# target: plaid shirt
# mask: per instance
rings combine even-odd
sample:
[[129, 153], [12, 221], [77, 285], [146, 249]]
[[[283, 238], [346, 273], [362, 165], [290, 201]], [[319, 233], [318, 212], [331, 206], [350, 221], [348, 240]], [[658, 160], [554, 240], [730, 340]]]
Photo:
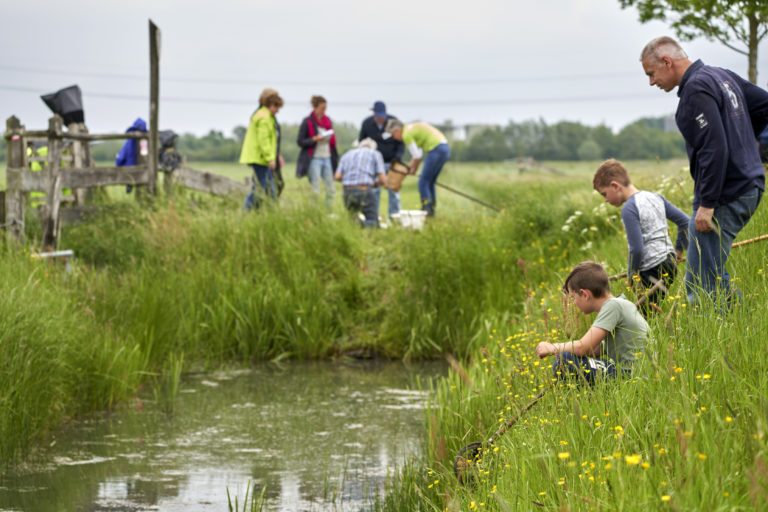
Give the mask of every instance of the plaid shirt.
[[361, 147], [349, 151], [344, 154], [340, 160], [338, 170], [342, 175], [342, 184], [345, 186], [358, 186], [363, 185], [374, 186], [377, 175], [385, 173], [385, 166], [381, 153], [373, 149]]

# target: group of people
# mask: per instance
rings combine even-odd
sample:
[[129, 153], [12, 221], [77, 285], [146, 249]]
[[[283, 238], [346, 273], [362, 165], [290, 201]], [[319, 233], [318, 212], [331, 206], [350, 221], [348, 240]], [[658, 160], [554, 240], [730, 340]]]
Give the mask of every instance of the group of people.
[[[335, 181], [342, 181], [344, 205], [351, 213], [364, 215], [364, 227], [378, 227], [382, 187], [389, 189], [388, 215], [392, 217], [400, 212], [399, 188], [387, 186], [387, 175], [395, 164], [401, 163], [406, 148], [411, 157], [406, 174], [416, 175], [423, 161], [423, 167], [418, 182], [421, 206], [428, 216], [434, 216], [437, 203], [436, 185], [439, 175], [450, 156], [450, 148], [446, 136], [432, 125], [424, 122], [405, 124], [387, 112], [385, 103], [377, 100], [372, 107], [372, 114], [363, 121], [356, 147], [349, 150], [340, 158], [332, 122], [326, 113], [328, 100], [321, 96], [313, 96], [311, 100], [312, 112], [301, 121], [297, 141], [300, 151], [296, 168], [296, 178], [307, 178], [313, 193], [320, 196], [322, 186], [325, 190], [325, 203], [328, 208], [332, 207], [335, 195]], [[280, 151], [281, 135], [276, 115], [285, 103], [275, 89], [265, 89], [260, 96], [258, 109], [251, 116], [241, 150], [240, 163], [248, 165], [254, 170], [253, 188], [246, 198], [244, 207], [248, 210], [258, 207], [264, 199], [277, 199], [284, 185], [282, 171], [285, 163]]]
[[[583, 314], [598, 313], [595, 321], [581, 339], [562, 343], [540, 342], [534, 350], [540, 358], [555, 356], [553, 371], [558, 378], [577, 376], [591, 383], [599, 376], [610, 377], [630, 373], [637, 356], [643, 352], [648, 333], [648, 325], [644, 317], [665, 294], [676, 275], [677, 266], [687, 245], [685, 284], [688, 303], [714, 301], [716, 309], [723, 313], [741, 298], [738, 290], [733, 289], [726, 265], [734, 239], [756, 211], [765, 188], [765, 172], [757, 140], [768, 128], [768, 92], [745, 80], [732, 71], [706, 65], [701, 60], [691, 61], [678, 42], [668, 36], [651, 40], [643, 49], [640, 60], [650, 85], [669, 92], [676, 88], [679, 101], [675, 117], [677, 125], [685, 140], [694, 187], [693, 213], [690, 218], [660, 195], [636, 189], [625, 167], [617, 160], [608, 160], [599, 167], [593, 179], [593, 186], [611, 206], [622, 207], [621, 215], [628, 242], [628, 279], [645, 290], [643, 311], [630, 301], [612, 295], [606, 270], [596, 262], [584, 262], [576, 266], [564, 282], [563, 291]], [[668, 219], [677, 224], [677, 238], [673, 245], [668, 230]]]
[[[685, 286], [688, 303], [712, 300], [723, 312], [741, 297], [733, 288], [726, 265], [734, 239], [751, 218], [760, 203], [765, 186], [765, 173], [757, 140], [768, 128], [768, 93], [733, 72], [704, 64], [701, 60], [691, 61], [679, 43], [670, 37], [659, 37], [647, 43], [639, 58], [650, 85], [669, 92], [676, 88], [679, 101], [675, 119], [685, 140], [694, 187], [693, 211], [691, 218], [660, 195], [635, 188], [623, 163], [610, 159], [597, 168], [592, 187], [611, 205], [622, 208], [621, 216], [628, 240], [628, 280], [643, 289], [642, 308], [622, 297], [613, 297], [605, 268], [595, 262], [584, 262], [576, 266], [567, 278], [562, 290], [584, 314], [598, 313], [595, 321], [582, 339], [561, 343], [541, 342], [535, 349], [539, 357], [555, 356], [553, 370], [557, 376], [578, 374], [592, 383], [598, 375], [611, 377], [630, 372], [637, 355], [643, 351], [648, 333], [646, 317], [666, 295], [687, 247]], [[313, 111], [303, 120], [297, 141], [301, 149], [296, 176], [308, 176], [313, 191], [319, 194], [321, 181], [325, 186], [328, 205], [334, 198], [334, 179], [342, 181], [345, 206], [351, 211], [364, 213], [366, 226], [377, 226], [381, 187], [387, 185], [387, 173], [408, 148], [411, 158], [407, 173], [416, 174], [423, 160], [418, 186], [424, 211], [434, 216], [436, 204], [436, 181], [451, 152], [445, 136], [431, 125], [422, 122], [407, 124], [388, 114], [383, 101], [373, 104], [373, 114], [362, 122], [358, 145], [339, 158], [331, 121], [326, 114], [327, 100], [317, 95], [312, 100]], [[275, 90], [266, 89], [248, 127], [240, 162], [251, 165], [264, 195], [276, 198], [282, 186], [279, 126], [275, 115], [284, 103]], [[399, 195], [389, 189], [389, 215], [399, 211]], [[257, 205], [256, 183], [246, 202], [247, 209]], [[668, 229], [669, 219], [677, 225], [677, 237], [673, 244]]]

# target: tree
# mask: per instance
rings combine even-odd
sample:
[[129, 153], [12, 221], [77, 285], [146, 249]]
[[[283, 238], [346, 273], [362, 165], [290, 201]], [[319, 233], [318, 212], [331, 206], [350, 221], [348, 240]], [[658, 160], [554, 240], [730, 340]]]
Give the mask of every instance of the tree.
[[[732, 50], [748, 57], [748, 77], [751, 82], [757, 83], [757, 69], [758, 45], [768, 34], [768, 2], [764, 0], [619, 0], [622, 9], [635, 5], [638, 9], [640, 21], [644, 23], [653, 20], [671, 21], [671, 25], [680, 39], [689, 41], [701, 36], [711, 40], [716, 40]], [[744, 48], [733, 44], [734, 41], [742, 44]]]

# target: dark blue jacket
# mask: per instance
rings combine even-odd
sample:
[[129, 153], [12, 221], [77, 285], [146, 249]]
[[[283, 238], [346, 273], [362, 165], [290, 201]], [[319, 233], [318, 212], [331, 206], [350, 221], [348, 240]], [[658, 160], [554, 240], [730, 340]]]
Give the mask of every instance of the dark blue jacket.
[[760, 159], [756, 138], [768, 122], [768, 92], [743, 79], [731, 71], [705, 65], [698, 59], [686, 71], [679, 85], [678, 92], [680, 99], [676, 115], [676, 122], [685, 140], [690, 163], [690, 171], [694, 181], [694, 209], [700, 207], [713, 208], [734, 200], [757, 187], [764, 191], [765, 182], [764, 169]]
[[385, 163], [389, 164], [395, 160], [402, 160], [405, 147], [402, 141], [399, 141], [391, 137], [384, 139], [383, 136], [386, 122], [392, 119], [397, 119], [393, 116], [387, 115], [387, 120], [380, 129], [375, 121], [374, 116], [370, 116], [363, 121], [358, 140], [361, 141], [366, 138], [372, 138], [377, 144], [377, 150], [381, 153]]
[[[138, 165], [139, 153], [139, 139], [127, 139], [123, 145], [116, 158], [116, 166], [133, 166]], [[125, 132], [147, 132], [146, 122], [142, 118], [137, 118], [131, 126]]]

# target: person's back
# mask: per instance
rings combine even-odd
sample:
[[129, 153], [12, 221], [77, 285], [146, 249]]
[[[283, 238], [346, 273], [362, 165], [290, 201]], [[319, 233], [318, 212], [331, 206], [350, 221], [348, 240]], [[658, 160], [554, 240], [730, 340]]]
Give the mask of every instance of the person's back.
[[[645, 287], [650, 288], [659, 280], [668, 288], [674, 280], [677, 272], [677, 262], [682, 259], [683, 252], [687, 244], [689, 217], [659, 194], [637, 189], [632, 183], [625, 167], [619, 160], [609, 159], [602, 163], [596, 172], [593, 181], [593, 188], [603, 196], [608, 203], [621, 209], [621, 216], [625, 229], [628, 244], [627, 275], [630, 280], [639, 279]], [[657, 288], [648, 298], [645, 304], [656, 303], [665, 295], [665, 291]], [[676, 242], [673, 247], [669, 234], [668, 220], [672, 220], [677, 226], [678, 230]]]
[[611, 297], [603, 303], [592, 326], [605, 330], [607, 334], [603, 342], [603, 354], [624, 368], [629, 368], [644, 350], [649, 328], [647, 323], [635, 305], [623, 297]]
[[[694, 208], [699, 206], [714, 207], [727, 203], [743, 195], [757, 186], [762, 190], [765, 184], [764, 171], [755, 142], [756, 134], [752, 123], [746, 95], [751, 95], [751, 89], [756, 87], [729, 70], [707, 65], [697, 60], [687, 70], [679, 86], [680, 100], [676, 114], [676, 122], [684, 136], [692, 167], [690, 171], [695, 183]], [[706, 129], [715, 116], [719, 116], [723, 130], [720, 134]], [[707, 111], [701, 98], [714, 98], [718, 111]], [[708, 175], [722, 164], [725, 169], [725, 175], [716, 180]], [[712, 152], [710, 142], [722, 146], [725, 151]], [[763, 108], [768, 111], [768, 103]]]
[[605, 269], [598, 263], [587, 261], [577, 265], [565, 280], [563, 291], [584, 315], [597, 313], [597, 317], [588, 331], [578, 340], [556, 343], [545, 341], [538, 344], [535, 351], [539, 358], [556, 356], [551, 369], [556, 378], [579, 377], [593, 384], [597, 376], [613, 378], [621, 374], [629, 374], [636, 359], [645, 349], [645, 344], [649, 331], [647, 323], [634, 304], [621, 297], [615, 297], [611, 294], [609, 279]]
[[413, 144], [422, 151], [427, 152], [431, 151], [440, 144], [446, 143], [447, 139], [442, 132], [430, 124], [423, 122], [416, 122], [405, 125], [403, 132], [403, 141], [406, 147]]
[[265, 166], [271, 161], [275, 160], [277, 156], [277, 139], [274, 116], [267, 107], [262, 106], [252, 114], [242, 145], [240, 159], [240, 164], [254, 164]]

